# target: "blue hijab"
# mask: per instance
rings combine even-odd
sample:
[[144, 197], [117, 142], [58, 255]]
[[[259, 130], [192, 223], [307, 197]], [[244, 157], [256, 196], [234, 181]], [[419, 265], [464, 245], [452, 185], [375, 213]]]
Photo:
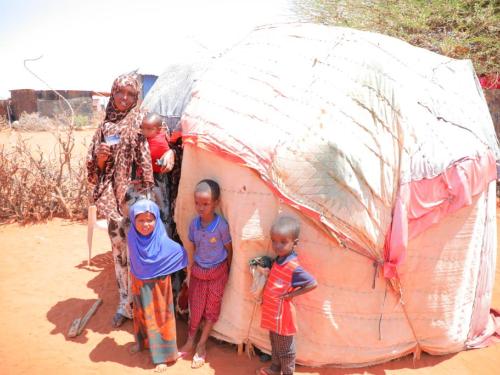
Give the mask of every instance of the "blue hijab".
[[[181, 245], [169, 238], [162, 223], [158, 206], [150, 200], [143, 199], [138, 201], [130, 207], [129, 216], [132, 224], [128, 233], [128, 242], [131, 271], [134, 276], [141, 280], [150, 279], [171, 274], [186, 267], [188, 260], [186, 251]], [[135, 219], [138, 214], [149, 212], [153, 214], [156, 219], [155, 227], [152, 233], [147, 236], [144, 236], [138, 232], [135, 226]]]

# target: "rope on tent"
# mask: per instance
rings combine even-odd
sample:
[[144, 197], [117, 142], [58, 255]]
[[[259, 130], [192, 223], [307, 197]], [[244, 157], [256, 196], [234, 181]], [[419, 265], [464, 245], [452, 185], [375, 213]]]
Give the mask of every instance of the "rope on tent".
[[[373, 276], [372, 285], [372, 289], [375, 289], [376, 285], [376, 279], [378, 275], [379, 268], [383, 267], [384, 262], [383, 260], [375, 259], [348, 246], [344, 242], [339, 239], [339, 244], [346, 249], [354, 252], [373, 261], [374, 272]], [[381, 312], [378, 323], [379, 340], [382, 340], [381, 328], [381, 324], [387, 295], [387, 280], [385, 284], [385, 289]]]
[[417, 336], [416, 332], [410, 319], [408, 313], [406, 309], [405, 303], [403, 299], [403, 293], [401, 285], [399, 281], [400, 280], [397, 280], [398, 288], [397, 290], [399, 294], [400, 299], [399, 301], [402, 307], [403, 312], [410, 327], [416, 343], [416, 345], [415, 349], [413, 353], [413, 361], [419, 360], [422, 352], [421, 345]]
[[364, 253], [349, 246], [343, 241], [339, 239], [339, 244], [344, 248], [357, 254], [367, 258], [371, 260], [376, 262], [377, 260], [372, 257], [371, 256]]
[[374, 272], [372, 284], [372, 289], [375, 289], [376, 283], [376, 279], [378, 275], [379, 268], [382, 268], [384, 263], [384, 261], [382, 260], [377, 260], [377, 259], [373, 261]]
[[380, 341], [382, 340], [381, 325], [382, 320], [384, 311], [387, 294], [387, 281], [385, 284], [385, 289], [384, 296], [381, 309], [381, 312], [378, 324], [379, 340]]
[[384, 260], [377, 259], [360, 251], [350, 247], [343, 241], [339, 239], [338, 238], [338, 243], [345, 249], [353, 252], [366, 258], [367, 258], [373, 262], [374, 271], [372, 283], [372, 289], [375, 289], [376, 283], [376, 279], [378, 275], [379, 268], [383, 267], [384, 263]]
[[244, 339], [245, 349], [247, 355], [251, 360], [252, 355], [254, 354], [253, 350], [253, 346], [251, 345], [249, 337], [256, 310], [257, 310], [258, 303], [261, 301], [255, 299], [252, 313], [251, 318], [249, 322], [246, 338]]

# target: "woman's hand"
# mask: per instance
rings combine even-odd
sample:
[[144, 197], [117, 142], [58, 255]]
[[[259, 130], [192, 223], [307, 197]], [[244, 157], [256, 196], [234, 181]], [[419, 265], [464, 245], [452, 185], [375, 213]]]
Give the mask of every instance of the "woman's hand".
[[170, 149], [162, 155], [162, 157], [158, 160], [160, 160], [160, 164], [164, 166], [160, 169], [160, 173], [165, 173], [169, 172], [173, 169], [175, 161], [175, 156], [174, 151]]
[[103, 169], [106, 162], [111, 154], [111, 151], [110, 146], [105, 143], [100, 143], [100, 144], [97, 150], [97, 164], [99, 169]]

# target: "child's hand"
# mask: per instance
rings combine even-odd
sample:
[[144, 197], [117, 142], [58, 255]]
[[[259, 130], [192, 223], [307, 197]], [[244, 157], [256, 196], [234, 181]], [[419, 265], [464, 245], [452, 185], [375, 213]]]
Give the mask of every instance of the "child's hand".
[[295, 289], [281, 295], [280, 298], [284, 300], [291, 301], [293, 298], [306, 293], [316, 288], [318, 284], [315, 280], [314, 281], [304, 286], [299, 287]]
[[163, 166], [160, 171], [160, 173], [165, 173], [170, 172], [173, 168], [175, 160], [175, 155], [173, 151], [174, 150], [168, 150], [168, 151], [164, 153], [160, 159], [159, 158], [160, 165], [164, 165]]

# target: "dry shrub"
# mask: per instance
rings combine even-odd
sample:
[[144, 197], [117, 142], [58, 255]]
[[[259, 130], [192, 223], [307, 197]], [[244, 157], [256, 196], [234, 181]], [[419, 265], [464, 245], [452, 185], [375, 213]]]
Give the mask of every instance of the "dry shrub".
[[0, 116], [0, 130], [7, 128], [11, 127], [10, 126], [9, 123], [7, 119], [8, 118], [4, 116]]
[[85, 210], [88, 205], [88, 189], [84, 160], [73, 161], [74, 136], [73, 138], [74, 126], [60, 121], [51, 130], [57, 141], [58, 150], [55, 155], [46, 155], [39, 149], [31, 150], [26, 141], [19, 137], [13, 151], [7, 151], [4, 145], [0, 150], [0, 222], [9, 222], [16, 221], [24, 224], [49, 219], [53, 217], [61, 217], [71, 219], [82, 219], [85, 215]]
[[42, 116], [37, 113], [29, 113], [23, 112], [18, 120], [12, 123], [12, 128], [18, 131], [52, 131], [56, 130], [63, 121]]
[[[58, 130], [61, 126], [66, 127], [71, 123], [70, 118], [71, 118], [70, 114], [59, 114], [53, 117], [49, 117], [41, 115], [37, 112], [33, 113], [29, 113], [23, 112], [20, 116], [19, 120], [12, 122], [12, 128], [17, 131], [27, 132], [38, 131], [48, 131], [53, 132]], [[104, 116], [104, 111], [100, 110], [94, 110], [91, 115], [78, 113], [74, 114], [72, 129], [75, 131], [96, 128], [101, 123]], [[10, 127], [7, 118], [0, 117], [0, 129], [3, 127]]]

